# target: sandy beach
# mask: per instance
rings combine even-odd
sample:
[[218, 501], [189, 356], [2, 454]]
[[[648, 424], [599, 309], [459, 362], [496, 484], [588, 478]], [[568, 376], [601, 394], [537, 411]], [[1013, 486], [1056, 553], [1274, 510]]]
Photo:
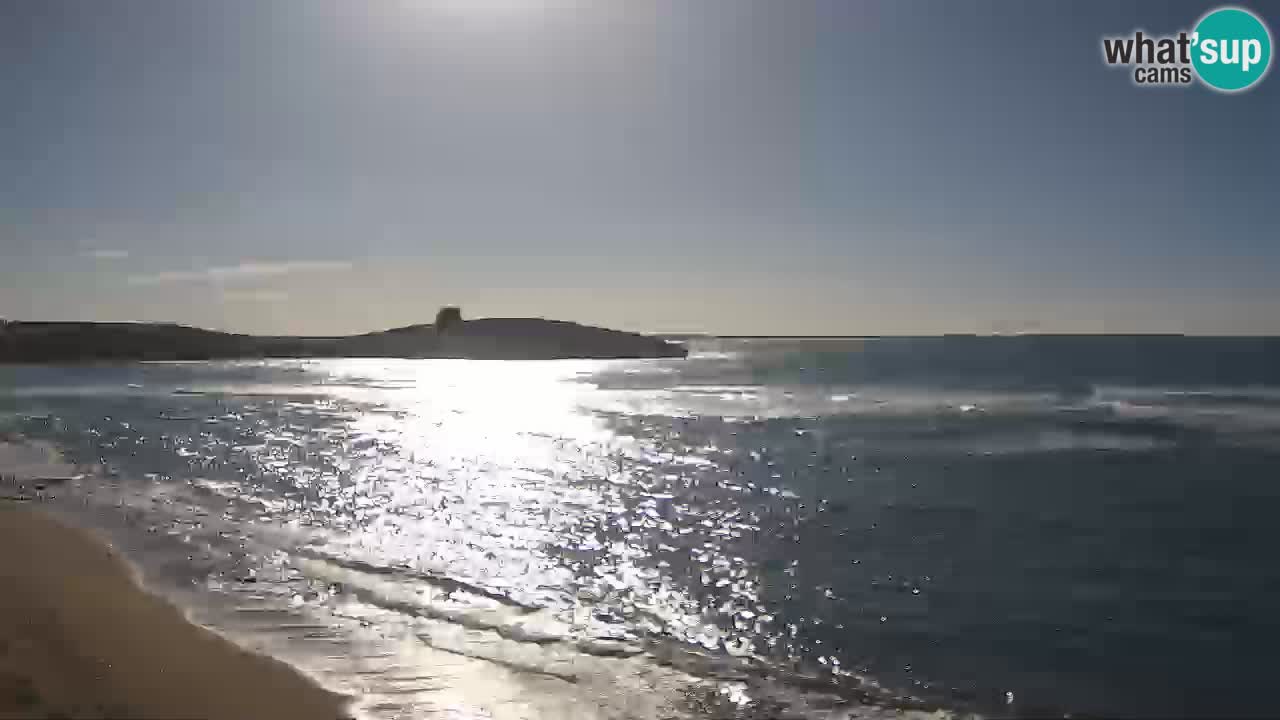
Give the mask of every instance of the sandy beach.
[[[39, 509], [36, 503], [0, 499], [0, 668], [0, 720], [20, 718], [198, 718], [208, 720], [259, 718], [311, 720], [348, 717], [346, 698], [321, 689], [286, 664], [245, 651], [217, 634], [189, 622], [178, 609], [141, 589], [130, 567], [108, 546], [89, 533], [65, 525]], [[18, 467], [0, 465], [10, 483]], [[11, 446], [0, 454], [12, 458], [20, 453]], [[35, 464], [27, 463], [21, 474], [30, 475]]]

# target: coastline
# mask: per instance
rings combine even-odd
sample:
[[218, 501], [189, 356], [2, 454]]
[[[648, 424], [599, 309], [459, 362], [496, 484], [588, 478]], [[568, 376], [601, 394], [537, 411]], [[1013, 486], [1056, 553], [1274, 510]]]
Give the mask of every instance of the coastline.
[[[23, 718], [199, 718], [206, 720], [265, 718], [321, 720], [351, 717], [348, 698], [323, 689], [285, 663], [244, 650], [221, 636], [188, 620], [179, 609], [141, 588], [131, 567], [115, 551], [88, 532], [62, 523], [28, 502], [0, 499], [0, 642], [0, 720]], [[0, 466], [6, 477], [16, 474], [13, 467]]]
[[434, 324], [420, 324], [349, 336], [255, 336], [163, 323], [100, 322], [0, 322], [0, 363], [37, 364], [78, 364], [104, 362], [232, 360], [276, 358], [453, 358], [510, 360], [682, 358], [689, 354], [684, 346], [655, 336], [542, 318], [486, 318], [463, 320], [457, 308], [444, 308]]

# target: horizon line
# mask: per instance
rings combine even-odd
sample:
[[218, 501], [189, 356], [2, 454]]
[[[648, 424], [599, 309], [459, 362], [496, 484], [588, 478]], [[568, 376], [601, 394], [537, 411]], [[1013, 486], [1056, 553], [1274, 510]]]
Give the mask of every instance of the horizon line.
[[[975, 339], [1057, 337], [1193, 338], [1200, 339], [1280, 339], [1280, 332], [1235, 334], [1171, 332], [1044, 331], [1026, 332], [970, 332], [847, 334], [761, 334], [622, 330], [628, 332], [675, 340], [858, 340], [936, 338]], [[330, 338], [361, 335], [433, 325], [433, 323], [423, 323], [342, 334], [313, 335], [261, 334], [225, 329], [216, 329], [175, 321], [121, 320], [17, 320], [0, 317], [0, 326], [8, 324], [53, 325], [148, 325], [187, 328], [212, 332], [253, 337], [271, 337]], [[531, 316], [486, 316], [471, 318], [467, 320], [501, 320], [532, 319], [556, 322], [568, 322], [584, 326], [617, 329], [577, 321]]]

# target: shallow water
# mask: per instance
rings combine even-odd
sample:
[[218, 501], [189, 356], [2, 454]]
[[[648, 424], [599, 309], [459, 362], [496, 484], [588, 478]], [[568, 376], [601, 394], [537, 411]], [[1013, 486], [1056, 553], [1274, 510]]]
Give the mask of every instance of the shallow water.
[[473, 718], [848, 717], [915, 709], [988, 714], [1263, 715], [1280, 577], [1270, 558], [1280, 500], [1280, 358], [1268, 344], [1191, 345], [1170, 357], [1167, 338], [1116, 346], [1082, 340], [1064, 349], [905, 338], [891, 341], [704, 341], [689, 360], [548, 362], [413, 361], [287, 361], [0, 369], [0, 427], [55, 442], [74, 460], [101, 464], [101, 475], [56, 492], [59, 511], [110, 533], [156, 586], [209, 625], [302, 667], [328, 685], [363, 695], [369, 716]]

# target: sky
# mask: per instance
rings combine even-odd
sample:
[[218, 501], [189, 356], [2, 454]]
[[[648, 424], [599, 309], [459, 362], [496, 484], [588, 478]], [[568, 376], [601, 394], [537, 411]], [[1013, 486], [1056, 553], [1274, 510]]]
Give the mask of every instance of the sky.
[[[1202, 334], [1280, 334], [1280, 76], [1275, 71], [1249, 92], [1227, 95], [1204, 88], [1135, 88], [1128, 70], [1102, 64], [1101, 36], [1188, 30], [1214, 4], [1115, 2], [856, 2], [852, 0], [218, 0], [14, 0], [0, 4], [0, 316], [13, 320], [146, 320], [259, 333], [329, 334], [430, 322], [440, 304], [460, 304], [466, 316], [543, 316], [641, 331], [741, 334], [927, 334], [949, 332], [1182, 332]], [[1246, 2], [1275, 32], [1280, 31], [1280, 6]]]

